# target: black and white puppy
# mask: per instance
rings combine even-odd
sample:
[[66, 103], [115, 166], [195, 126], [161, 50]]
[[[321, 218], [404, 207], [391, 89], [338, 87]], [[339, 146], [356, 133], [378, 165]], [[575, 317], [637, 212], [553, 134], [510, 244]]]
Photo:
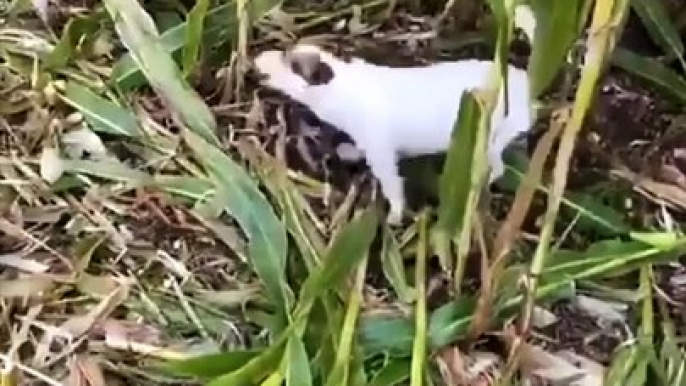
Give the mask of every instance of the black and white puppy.
[[[315, 45], [299, 44], [287, 50], [270, 50], [259, 53], [254, 60], [255, 67], [262, 76], [262, 85], [283, 93], [308, 107], [322, 120], [331, 124], [349, 135], [364, 156], [390, 205], [387, 221], [393, 224], [400, 223], [405, 207], [405, 197], [397, 163], [398, 158], [445, 152], [448, 148], [454, 122], [458, 115], [459, 104], [462, 93], [467, 90], [486, 86], [493, 62], [480, 60], [464, 60], [439, 63], [422, 67], [391, 67], [376, 65], [354, 57], [349, 60], [343, 60]], [[533, 113], [529, 90], [529, 79], [526, 71], [509, 65], [508, 81], [509, 85], [508, 116], [504, 116], [503, 89], [491, 120], [491, 134], [488, 150], [488, 160], [491, 168], [489, 182], [493, 182], [505, 172], [501, 154], [505, 147], [520, 134], [529, 130], [533, 122]]]

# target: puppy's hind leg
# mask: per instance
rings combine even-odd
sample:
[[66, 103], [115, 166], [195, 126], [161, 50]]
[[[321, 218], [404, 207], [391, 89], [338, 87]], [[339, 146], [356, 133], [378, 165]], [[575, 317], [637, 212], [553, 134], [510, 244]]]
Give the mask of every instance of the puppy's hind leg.
[[401, 223], [403, 214], [405, 207], [405, 200], [403, 182], [398, 170], [397, 157], [396, 153], [392, 147], [378, 145], [372, 148], [365, 149], [366, 158], [372, 173], [379, 182], [382, 193], [389, 202], [390, 210], [386, 221], [391, 224], [396, 225]]

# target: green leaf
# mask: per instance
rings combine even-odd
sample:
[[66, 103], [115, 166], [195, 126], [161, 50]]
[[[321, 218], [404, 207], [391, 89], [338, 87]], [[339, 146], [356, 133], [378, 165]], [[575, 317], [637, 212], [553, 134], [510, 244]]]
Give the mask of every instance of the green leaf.
[[400, 384], [409, 379], [411, 361], [404, 359], [392, 359], [372, 378], [368, 386], [391, 386]]
[[156, 175], [154, 178], [154, 186], [161, 188], [170, 193], [179, 195], [196, 200], [201, 200], [213, 195], [216, 191], [215, 186], [210, 180], [187, 176], [165, 175]]
[[663, 2], [652, 0], [631, 0], [630, 5], [637, 13], [653, 41], [662, 48], [665, 53], [673, 56], [681, 60], [684, 54], [684, 46], [679, 32], [665, 9]]
[[146, 173], [129, 167], [115, 159], [109, 159], [105, 160], [62, 160], [65, 170], [74, 173], [82, 173], [106, 179], [123, 182], [127, 183], [129, 187], [138, 187], [150, 185], [153, 181], [152, 176]]
[[74, 82], [67, 82], [65, 89], [64, 94], [60, 95], [63, 100], [81, 113], [95, 131], [104, 132], [111, 134], [135, 137], [140, 135], [139, 129], [135, 115], [126, 109], [118, 105], [111, 101], [99, 96], [86, 87]]
[[[622, 215], [612, 207], [599, 202], [598, 198], [590, 194], [575, 192], [567, 192], [562, 199], [562, 204], [580, 218], [578, 224], [585, 228], [595, 230], [608, 237], [614, 235], [627, 233], [630, 229], [626, 223]], [[498, 187], [514, 193], [521, 182], [529, 166], [529, 160], [523, 152], [511, 152], [506, 150], [504, 160], [509, 164], [504, 178], [498, 181]], [[539, 184], [537, 190], [547, 195], [551, 189]]]
[[461, 228], [464, 213], [471, 188], [471, 174], [474, 151], [482, 113], [482, 107], [472, 91], [467, 91], [462, 94], [459, 106], [459, 113], [453, 128], [449, 147], [441, 175], [439, 179], [439, 193], [438, 226], [450, 238]]
[[383, 236], [383, 246], [381, 254], [382, 269], [386, 278], [389, 282], [400, 300], [409, 304], [415, 299], [415, 290], [407, 282], [405, 271], [404, 263], [397, 240], [391, 231], [386, 227], [384, 227]]
[[653, 351], [653, 345], [648, 345], [640, 343], [635, 343], [620, 347], [606, 374], [603, 385], [616, 386], [642, 386], [647, 384], [647, 373], [650, 362], [650, 358]]
[[151, 18], [136, 0], [105, 0], [105, 5], [113, 20], [118, 34], [122, 41], [149, 82], [171, 111], [173, 116], [181, 121], [182, 125], [188, 127], [213, 145], [218, 145], [218, 140], [215, 134], [216, 122], [213, 114], [203, 100], [184, 78], [176, 64], [160, 41], [158, 32]]
[[535, 34], [528, 69], [530, 76], [532, 98], [538, 98], [551, 83], [559, 71], [572, 45], [577, 37], [579, 23], [583, 23], [581, 12], [584, 0], [551, 1], [547, 0], [529, 0], [536, 20]]
[[363, 315], [360, 319], [360, 325], [358, 330], [366, 356], [371, 356], [381, 354], [387, 354], [399, 357], [410, 357], [413, 345], [414, 335], [414, 326], [411, 320], [404, 317], [396, 317], [381, 315]]
[[249, 360], [249, 362], [241, 367], [231, 372], [223, 374], [211, 380], [205, 386], [253, 386], [260, 380], [276, 369], [283, 354], [286, 343], [284, 335], [279, 340], [264, 350], [257, 356]]
[[78, 46], [83, 46], [97, 37], [97, 33], [100, 29], [99, 15], [95, 14], [87, 17], [76, 17], [70, 18], [63, 30], [61, 38], [52, 51], [45, 57], [44, 65], [46, 69], [63, 69], [70, 61], [74, 59], [78, 51]]
[[368, 250], [375, 236], [378, 223], [378, 216], [372, 208], [366, 210], [360, 215], [345, 225], [333, 241], [327, 253], [322, 266], [305, 281], [300, 299], [314, 299], [327, 291], [338, 287], [357, 264], [367, 256]]
[[567, 280], [572, 278], [576, 280], [603, 275], [610, 273], [616, 273], [629, 267], [656, 260], [662, 256], [665, 251], [639, 241], [630, 241], [624, 242], [613, 239], [599, 241], [593, 244], [584, 251], [578, 251], [560, 250], [550, 256], [547, 265], [543, 271], [543, 276], [551, 280]]
[[286, 377], [286, 386], [310, 386], [313, 384], [311, 371], [307, 354], [304, 346], [301, 340], [297, 336], [292, 336], [289, 340], [287, 346], [285, 363], [287, 368], [285, 369]]
[[195, 155], [205, 166], [215, 182], [218, 196], [222, 198], [227, 213], [235, 218], [249, 239], [248, 255], [253, 268], [262, 281], [273, 304], [279, 311], [280, 317], [285, 318], [291, 307], [292, 295], [285, 277], [286, 260], [288, 245], [285, 228], [274, 212], [272, 207], [258, 188], [255, 181], [238, 165], [228, 156], [193, 133], [186, 131], [184, 136], [187, 143]]
[[225, 374], [243, 367], [247, 362], [257, 357], [263, 350], [248, 350], [246, 351], [236, 351], [197, 356], [186, 359], [171, 361], [162, 365], [162, 370], [167, 371], [173, 374], [206, 378], [211, 378]]
[[182, 66], [184, 75], [187, 76], [193, 72], [200, 55], [200, 50], [202, 41], [204, 26], [203, 22], [207, 14], [209, 6], [209, 0], [198, 0], [190, 12], [187, 19], [187, 26], [185, 44], [183, 48], [183, 64]]
[[652, 83], [653, 85], [682, 102], [686, 102], [686, 80], [677, 73], [656, 60], [643, 57], [629, 50], [624, 49], [620, 47], [616, 47], [611, 58], [612, 64], [617, 66]]
[[684, 239], [680, 237], [677, 232], [634, 232], [636, 231], [630, 233], [631, 238], [635, 240], [640, 241], [665, 252], [675, 250], [675, 249], [684, 247]]
[[580, 216], [577, 225], [578, 226], [595, 230], [599, 232], [604, 236], [611, 236], [626, 233], [630, 231], [629, 226], [625, 223], [622, 215], [613, 208], [603, 204], [596, 199], [593, 195], [576, 192], [570, 192], [565, 195], [563, 203], [568, 207], [578, 212]]

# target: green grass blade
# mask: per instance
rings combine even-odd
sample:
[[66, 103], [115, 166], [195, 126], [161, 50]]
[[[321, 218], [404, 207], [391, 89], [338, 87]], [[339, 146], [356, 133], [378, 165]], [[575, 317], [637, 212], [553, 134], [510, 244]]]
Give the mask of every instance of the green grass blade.
[[188, 131], [184, 133], [186, 141], [195, 155], [205, 166], [217, 185], [217, 194], [222, 197], [227, 212], [234, 217], [248, 237], [249, 241], [248, 251], [250, 262], [265, 286], [273, 304], [279, 311], [280, 316], [285, 318], [291, 308], [292, 295], [285, 277], [286, 258], [288, 245], [285, 228], [274, 212], [272, 207], [258, 188], [255, 181], [238, 165], [228, 156], [193, 133]]
[[67, 82], [63, 93], [59, 94], [63, 101], [70, 105], [82, 114], [84, 118], [91, 126], [94, 131], [103, 132], [131, 137], [139, 137], [140, 133], [137, 121], [135, 115], [128, 110], [111, 101], [99, 96], [88, 88], [74, 82]]
[[349, 292], [346, 311], [336, 353], [335, 362], [333, 368], [327, 373], [328, 375], [325, 385], [330, 386], [345, 385], [350, 384], [351, 374], [355, 364], [354, 358], [357, 353], [356, 346], [356, 334], [357, 323], [363, 300], [363, 295], [364, 281], [367, 271], [366, 258], [358, 267], [354, 285]]
[[89, 160], [63, 160], [64, 169], [69, 172], [86, 174], [110, 180], [124, 182], [131, 188], [149, 185], [153, 183], [153, 177], [147, 173], [131, 168], [115, 159], [108, 159], [95, 161]]
[[248, 350], [244, 351], [236, 351], [196, 356], [190, 358], [167, 362], [161, 366], [162, 370], [169, 373], [174, 374], [197, 377], [207, 379], [219, 376], [243, 367], [246, 363], [260, 355], [261, 350]]
[[369, 248], [376, 235], [378, 224], [378, 217], [374, 209], [369, 208], [345, 225], [333, 241], [327, 253], [322, 266], [304, 282], [301, 294], [301, 303], [309, 299], [314, 299], [329, 290], [336, 289], [359, 262], [366, 257]]
[[426, 274], [426, 268], [429, 251], [427, 219], [427, 213], [425, 212], [420, 215], [418, 223], [418, 228], [419, 244], [417, 250], [416, 285], [417, 287], [417, 301], [415, 307], [415, 335], [413, 344], [410, 383], [411, 386], [422, 386], [425, 375], [425, 369], [428, 351], [427, 344], [427, 328], [428, 322], [426, 294], [427, 279]]
[[656, 60], [644, 57], [624, 48], [619, 47], [614, 50], [612, 58], [612, 64], [650, 82], [656, 87], [662, 91], [676, 98], [681, 102], [686, 102], [686, 80], [674, 71]]
[[153, 185], [157, 187], [165, 190], [170, 193], [178, 195], [197, 201], [202, 200], [215, 194], [215, 186], [212, 181], [205, 179], [187, 176], [167, 175], [155, 175]]
[[569, 192], [564, 196], [562, 204], [576, 213], [574, 214], [579, 216], [579, 220], [576, 225], [580, 228], [585, 229], [594, 230], [607, 237], [620, 234], [625, 234], [630, 231], [630, 227], [626, 224], [624, 216], [612, 207], [604, 204], [597, 199], [594, 195], [580, 192]]
[[392, 386], [401, 384], [409, 378], [411, 364], [409, 360], [405, 359], [391, 359], [371, 380], [367, 386]]
[[260, 355], [249, 360], [249, 362], [233, 372], [216, 377], [206, 384], [206, 386], [253, 386], [260, 380], [267, 376], [279, 366], [279, 362], [284, 353], [286, 344], [285, 335], [263, 351]]
[[70, 19], [65, 26], [59, 41], [54, 48], [45, 58], [43, 63], [46, 69], [62, 69], [71, 61], [76, 58], [79, 50], [77, 46], [82, 50], [90, 45], [98, 35], [97, 32], [101, 29], [100, 15], [95, 14], [84, 17], [75, 17]]
[[285, 368], [283, 370], [285, 374], [285, 386], [309, 386], [313, 385], [312, 375], [309, 362], [308, 356], [303, 343], [297, 336], [291, 336], [288, 342], [286, 350], [286, 355], [282, 364]]
[[663, 49], [664, 53], [678, 59], [682, 63], [682, 67], [686, 72], [686, 64], [683, 60], [684, 52], [684, 45], [679, 31], [672, 21], [665, 8], [664, 3], [659, 1], [647, 0], [630, 0], [631, 6], [638, 15], [653, 41]]
[[471, 172], [476, 140], [482, 113], [482, 106], [472, 91], [463, 92], [459, 106], [459, 113], [454, 125], [450, 142], [442, 172], [439, 181], [438, 229], [446, 234], [446, 238], [452, 238], [463, 225], [462, 221], [471, 187]]
[[384, 227], [383, 236], [383, 245], [381, 255], [382, 268], [385, 276], [389, 282], [398, 298], [405, 303], [412, 303], [416, 298], [415, 290], [406, 280], [404, 263], [397, 240], [391, 231], [386, 227]]
[[532, 98], [538, 98], [551, 83], [565, 61], [568, 52], [578, 35], [579, 24], [585, 21], [581, 12], [585, 0], [550, 1], [546, 0], [530, 0], [531, 7], [536, 19], [535, 37], [532, 46], [532, 50], [528, 68], [530, 76]]
[[185, 43], [183, 50], [182, 67], [184, 76], [187, 77], [193, 72], [200, 57], [200, 52], [202, 41], [204, 26], [204, 20], [207, 15], [208, 9], [210, 4], [208, 0], [198, 0], [189, 13], [187, 20], [186, 36]]

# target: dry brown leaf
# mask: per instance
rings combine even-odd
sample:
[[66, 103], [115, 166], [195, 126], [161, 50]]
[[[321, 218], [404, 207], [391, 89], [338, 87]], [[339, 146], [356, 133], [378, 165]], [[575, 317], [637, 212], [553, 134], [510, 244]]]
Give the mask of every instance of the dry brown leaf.
[[150, 327], [133, 326], [123, 322], [115, 320], [108, 320], [107, 322], [100, 325], [100, 331], [105, 334], [105, 344], [108, 348], [130, 352], [159, 358], [169, 360], [176, 360], [186, 358], [192, 355], [187, 352], [180, 352], [160, 346], [160, 338], [150, 343], [150, 337], [154, 334], [146, 334], [147, 331], [157, 331]]
[[51, 184], [58, 180], [61, 177], [65, 170], [64, 164], [57, 149], [53, 147], [45, 147], [41, 153], [40, 162], [40, 169], [39, 171], [42, 178]]
[[466, 372], [466, 364], [463, 355], [457, 347], [446, 347], [439, 351], [436, 357], [439, 369], [443, 379], [447, 385], [453, 385], [457, 386], [468, 385], [469, 379], [468, 375]]
[[532, 321], [533, 325], [537, 328], [544, 328], [553, 324], [557, 322], [558, 318], [555, 314], [548, 310], [544, 308], [539, 306], [535, 306], [533, 310], [532, 317]]
[[0, 280], [0, 298], [22, 298], [41, 297], [55, 286], [55, 282], [50, 277], [37, 275], [27, 276], [12, 280]]
[[104, 297], [116, 290], [117, 290], [120, 284], [113, 276], [99, 276], [82, 273], [79, 276], [76, 286], [82, 293], [97, 297]]
[[440, 351], [436, 358], [441, 374], [447, 385], [458, 386], [488, 386], [496, 384], [496, 380], [500, 377], [500, 369], [503, 364], [502, 358], [495, 354], [490, 352], [480, 351], [475, 351], [469, 354], [462, 353], [457, 347], [449, 347]]
[[98, 321], [106, 318], [120, 305], [128, 298], [129, 292], [129, 284], [123, 281], [119, 281], [119, 286], [102, 299], [98, 305], [89, 311], [86, 315], [76, 316], [69, 319], [60, 326], [60, 329], [67, 331], [75, 337], [80, 337], [91, 329]]
[[642, 194], [650, 200], [666, 204], [671, 207], [686, 211], [686, 190], [675, 185], [658, 182], [648, 177], [641, 176], [625, 168], [619, 169], [613, 170], [612, 173], [631, 182], [635, 190]]
[[628, 310], [628, 305], [617, 302], [612, 302], [583, 295], [579, 295], [574, 298], [574, 303], [578, 307], [591, 316], [597, 319], [598, 325], [603, 326], [610, 324], [617, 323], [625, 324], [627, 318], [625, 314]]
[[[106, 341], [115, 342], [130, 342], [132, 341], [145, 344], [158, 345], [161, 343], [161, 333], [156, 327], [129, 320], [108, 319], [98, 323], [94, 331], [103, 336]], [[128, 344], [116, 344], [120, 347], [126, 347]]]
[[250, 286], [243, 288], [234, 290], [214, 291], [200, 291], [197, 293], [198, 299], [204, 301], [225, 307], [232, 307], [241, 306], [260, 297], [261, 289], [259, 286]]
[[528, 169], [517, 190], [514, 201], [505, 221], [499, 229], [494, 243], [491, 268], [483, 272], [488, 276], [483, 283], [482, 291], [477, 303], [477, 309], [469, 329], [469, 335], [472, 339], [479, 335], [486, 329], [487, 323], [490, 318], [492, 303], [492, 298], [497, 291], [498, 280], [506, 266], [510, 250], [518, 235], [531, 205], [536, 188], [544, 169], [545, 163], [555, 140], [561, 133], [571, 113], [571, 107], [562, 107], [551, 119], [551, 124], [548, 130], [537, 144]]
[[41, 274], [47, 272], [50, 267], [33, 259], [27, 258], [27, 252], [22, 252], [20, 253], [12, 253], [0, 255], [0, 266], [3, 266], [17, 269], [26, 273]]
[[69, 374], [67, 382], [67, 386], [106, 386], [107, 384], [99, 362], [95, 357], [90, 355], [81, 354], [72, 357], [68, 364], [69, 370]]
[[586, 362], [583, 367], [577, 366], [578, 358], [572, 362], [569, 355], [564, 353], [551, 353], [537, 346], [527, 343], [522, 343], [521, 347], [520, 368], [522, 372], [532, 379], [538, 377], [544, 379], [552, 385], [581, 386], [602, 386], [602, 371], [598, 371], [599, 367], [592, 367]]
[[82, 158], [84, 152], [87, 152], [92, 159], [103, 159], [107, 157], [108, 153], [107, 149], [98, 135], [91, 130], [84, 126], [76, 130], [72, 130], [64, 134], [61, 139], [63, 144], [65, 147], [67, 152], [71, 158], [78, 159]]

